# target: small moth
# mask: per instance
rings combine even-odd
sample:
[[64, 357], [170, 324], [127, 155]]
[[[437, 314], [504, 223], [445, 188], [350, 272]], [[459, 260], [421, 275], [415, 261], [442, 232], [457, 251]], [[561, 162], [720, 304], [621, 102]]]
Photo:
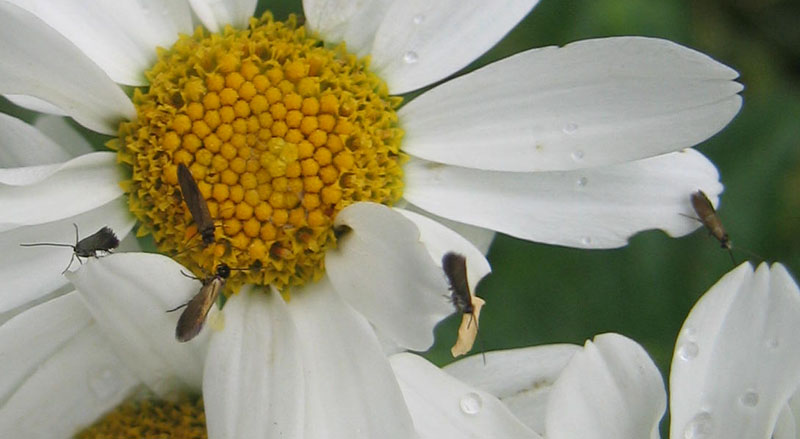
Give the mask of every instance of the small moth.
[[194, 278], [202, 281], [202, 286], [197, 294], [187, 303], [167, 312], [171, 312], [185, 306], [184, 310], [179, 318], [176, 328], [175, 335], [177, 340], [181, 342], [186, 342], [192, 339], [199, 334], [203, 326], [207, 316], [213, 304], [224, 287], [226, 280], [230, 275], [231, 270], [225, 263], [217, 265], [215, 274], [204, 279]]
[[693, 208], [701, 222], [707, 229], [720, 243], [722, 248], [732, 250], [732, 244], [726, 231], [718, 215], [711, 202], [701, 189], [691, 194], [691, 201]]
[[698, 190], [692, 193], [690, 197], [693, 209], [698, 216], [698, 220], [702, 223], [712, 236], [713, 236], [719, 241], [722, 248], [727, 250], [734, 265], [737, 264], [732, 252], [733, 246], [728, 234], [710, 200], [702, 190]]
[[202, 237], [203, 243], [205, 247], [214, 242], [215, 238], [214, 236], [215, 226], [210, 214], [208, 206], [206, 201], [201, 194], [197, 184], [188, 168], [182, 162], [178, 166], [178, 179], [182, 196], [191, 214], [193, 219], [197, 225], [198, 231]]
[[478, 334], [478, 322], [481, 309], [485, 302], [480, 298], [472, 295], [468, 282], [466, 260], [465, 256], [454, 252], [447, 252], [442, 259], [442, 268], [450, 286], [451, 295], [450, 299], [457, 311], [462, 314], [462, 321], [458, 331], [458, 338], [455, 345], [451, 349], [451, 353], [454, 357], [463, 355], [470, 351]]
[[27, 247], [46, 246], [69, 247], [73, 249], [73, 254], [68, 265], [61, 274], [66, 272], [71, 266], [76, 257], [81, 264], [81, 258], [98, 257], [98, 252], [104, 252], [108, 253], [119, 246], [119, 241], [115, 234], [109, 227], [105, 226], [93, 234], [83, 239], [79, 239], [78, 225], [73, 223], [75, 230], [76, 241], [75, 245], [60, 243], [42, 243], [20, 244], [20, 246]]
[[442, 259], [442, 266], [450, 286], [451, 295], [450, 300], [458, 311], [463, 314], [472, 314], [474, 311], [470, 289], [468, 284], [466, 263], [466, 259], [463, 255], [452, 252], [447, 252]]

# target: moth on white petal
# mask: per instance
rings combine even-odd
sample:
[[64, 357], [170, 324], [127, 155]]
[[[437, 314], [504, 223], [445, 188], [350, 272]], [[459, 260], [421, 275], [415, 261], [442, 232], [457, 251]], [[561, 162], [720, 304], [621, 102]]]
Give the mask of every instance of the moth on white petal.
[[178, 321], [175, 333], [176, 339], [181, 342], [186, 342], [197, 336], [202, 329], [207, 316], [211, 308], [224, 287], [226, 279], [230, 276], [231, 269], [225, 264], [219, 264], [214, 275], [201, 279], [202, 285], [198, 293], [187, 303], [178, 307], [167, 311], [171, 312], [185, 306], [185, 308]]
[[68, 247], [73, 248], [73, 254], [68, 265], [61, 274], [66, 272], [71, 266], [75, 258], [82, 263], [81, 258], [93, 257], [97, 258], [99, 252], [109, 253], [119, 245], [119, 240], [111, 228], [105, 226], [93, 234], [83, 239], [79, 239], [78, 225], [73, 223], [75, 230], [76, 241], [75, 245], [60, 243], [42, 243], [20, 244], [20, 246], [26, 247], [45, 246]]
[[442, 267], [449, 283], [451, 294], [450, 299], [457, 311], [462, 313], [462, 321], [458, 331], [458, 338], [455, 345], [451, 349], [451, 353], [454, 357], [463, 355], [470, 351], [478, 334], [479, 327], [478, 323], [481, 309], [485, 301], [475, 296], [470, 289], [468, 282], [466, 260], [465, 256], [454, 252], [447, 252], [442, 259]]

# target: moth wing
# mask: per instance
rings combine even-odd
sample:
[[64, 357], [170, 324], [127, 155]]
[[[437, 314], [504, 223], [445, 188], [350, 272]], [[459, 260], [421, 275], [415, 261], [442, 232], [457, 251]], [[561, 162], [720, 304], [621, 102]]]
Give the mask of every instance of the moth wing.
[[196, 182], [187, 167], [181, 163], [178, 167], [178, 178], [183, 198], [197, 226], [202, 229], [205, 224], [212, 224], [211, 216], [206, 201], [203, 197]]
[[179, 319], [177, 324], [175, 333], [177, 340], [184, 342], [189, 341], [199, 334], [204, 324], [206, 317], [223, 287], [225, 282], [221, 277], [213, 277], [209, 282], [205, 283], [198, 293], [189, 301]]
[[452, 252], [447, 252], [442, 259], [442, 266], [445, 274], [448, 279], [453, 295], [454, 303], [458, 304], [459, 302], [466, 303], [470, 303], [470, 291], [468, 283], [467, 275], [466, 258], [460, 254]]

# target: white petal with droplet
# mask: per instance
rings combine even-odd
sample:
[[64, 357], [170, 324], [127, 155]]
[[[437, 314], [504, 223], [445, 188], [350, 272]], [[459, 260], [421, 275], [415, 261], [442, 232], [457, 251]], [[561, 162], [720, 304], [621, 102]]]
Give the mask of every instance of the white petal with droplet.
[[481, 355], [474, 355], [447, 365], [443, 370], [457, 379], [497, 397], [526, 425], [541, 435], [545, 435], [546, 431], [545, 421], [547, 404], [552, 387], [575, 352], [580, 350], [580, 346], [565, 344], [555, 344], [526, 348], [489, 352], [485, 353], [485, 362]]
[[392, 94], [402, 94], [431, 84], [444, 78], [466, 66], [497, 43], [537, 4], [538, 0], [494, 0], [490, 2], [478, 0], [440, 0], [433, 2], [421, 0], [394, 1], [376, 32], [374, 43], [370, 52], [372, 69], [380, 74], [386, 81]]
[[[622, 164], [574, 171], [523, 173], [484, 171], [413, 160], [404, 166], [405, 180], [404, 198], [424, 209], [454, 220], [495, 230], [532, 241], [582, 248], [611, 248], [625, 245], [629, 237], [640, 231], [659, 228], [674, 236], [686, 235], [702, 225], [694, 217], [689, 198], [691, 193], [701, 188], [713, 201], [722, 189], [715, 166], [694, 149], [680, 152]], [[585, 176], [589, 182], [585, 187], [576, 186], [575, 181]]]
[[471, 168], [504, 171], [554, 171], [596, 167], [650, 157], [691, 147], [712, 136], [730, 122], [741, 108], [741, 85], [733, 81], [738, 76], [736, 72], [703, 54], [665, 40], [636, 37], [621, 37], [580, 41], [561, 48], [550, 47], [523, 52], [438, 86], [408, 103], [398, 113], [404, 128], [403, 149], [410, 154], [429, 160]]
[[319, 33], [324, 41], [328, 43], [336, 43], [344, 41], [349, 52], [362, 56], [368, 55], [375, 37], [375, 33], [383, 20], [393, 0], [303, 0], [303, 8], [307, 21], [307, 28]]
[[[768, 437], [774, 427], [780, 412], [800, 381], [800, 310], [800, 290], [782, 265], [761, 264], [754, 273], [749, 263], [745, 263], [723, 277], [695, 305], [686, 320], [677, 340], [670, 374], [671, 402], [671, 438], [710, 435], [717, 437]], [[682, 354], [688, 345], [696, 346], [689, 357]]]
[[509, 439], [514, 438], [541, 438], [538, 434], [526, 427], [495, 397], [490, 394], [459, 381], [417, 355], [402, 353], [391, 356], [391, 363], [420, 437], [428, 438], [484, 438], [488, 439], [501, 438]]

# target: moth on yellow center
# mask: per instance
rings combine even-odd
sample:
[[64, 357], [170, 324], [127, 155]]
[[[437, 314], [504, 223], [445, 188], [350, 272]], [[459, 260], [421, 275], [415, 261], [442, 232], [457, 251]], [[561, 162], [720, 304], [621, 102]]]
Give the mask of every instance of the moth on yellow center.
[[[320, 278], [324, 271], [324, 252], [335, 243], [332, 220], [343, 207], [362, 200], [391, 205], [402, 195], [402, 134], [395, 111], [402, 99], [389, 96], [385, 83], [368, 70], [368, 61], [347, 53], [344, 45], [329, 48], [297, 25], [295, 17], [277, 23], [268, 12], [245, 29], [226, 28], [221, 34], [209, 34], [200, 28], [192, 35], [182, 35], [170, 49], [158, 49], [158, 61], [146, 74], [151, 86], [147, 90], [136, 89], [133, 97], [138, 119], [121, 124], [119, 138], [109, 144], [118, 151], [119, 160], [131, 168], [131, 177], [121, 183], [128, 194], [130, 208], [140, 221], [139, 235], [152, 234], [160, 251], [171, 255], [196, 273], [209, 273], [219, 263], [245, 268], [231, 275], [226, 292], [236, 291], [243, 283], [271, 284], [281, 289]], [[200, 225], [183, 200], [179, 184], [179, 164], [187, 167], [214, 223], [213, 238], [207, 221]]]

